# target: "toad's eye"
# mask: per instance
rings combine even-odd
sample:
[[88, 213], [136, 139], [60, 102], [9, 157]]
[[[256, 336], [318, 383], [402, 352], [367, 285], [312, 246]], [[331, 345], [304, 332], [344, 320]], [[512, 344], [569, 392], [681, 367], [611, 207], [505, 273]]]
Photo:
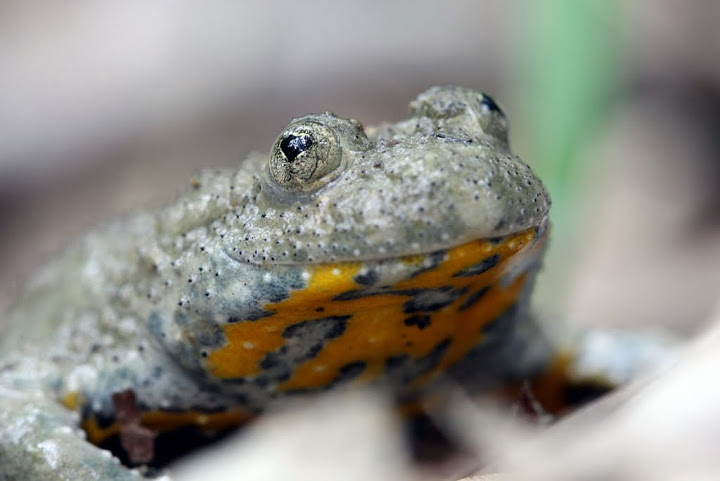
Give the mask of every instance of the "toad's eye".
[[293, 162], [298, 155], [310, 149], [313, 144], [313, 141], [309, 135], [302, 135], [298, 136], [294, 135], [289, 135], [281, 140], [280, 147], [283, 153], [289, 162]]
[[293, 123], [280, 135], [272, 149], [269, 165], [269, 176], [276, 186], [287, 192], [311, 192], [324, 185], [335, 176], [329, 175], [340, 170], [343, 152], [336, 134], [331, 128], [318, 122], [310, 120], [301, 120]]
[[263, 179], [271, 198], [285, 202], [292, 202], [303, 198], [303, 194], [311, 194], [324, 187], [329, 185], [346, 171], [350, 162], [372, 146], [358, 121], [340, 118], [328, 112], [322, 114], [312, 114], [293, 120], [280, 135], [273, 145]]
[[504, 112], [502, 110], [492, 98], [488, 95], [483, 93], [481, 101], [481, 107], [485, 113], [491, 113], [495, 112], [500, 114], [500, 115], [504, 116]]
[[506, 145], [508, 142], [508, 125], [506, 117], [503, 111], [493, 98], [483, 92], [479, 97], [479, 122], [483, 132], [496, 138]]

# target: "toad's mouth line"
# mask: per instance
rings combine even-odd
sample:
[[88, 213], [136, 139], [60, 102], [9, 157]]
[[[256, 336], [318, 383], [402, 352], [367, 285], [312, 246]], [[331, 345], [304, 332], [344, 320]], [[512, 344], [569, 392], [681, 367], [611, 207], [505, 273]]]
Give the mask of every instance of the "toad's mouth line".
[[410, 253], [385, 255], [379, 252], [375, 255], [365, 254], [349, 255], [343, 252], [336, 255], [315, 258], [303, 255], [298, 258], [294, 253], [291, 257], [288, 253], [280, 257], [269, 253], [255, 252], [250, 256], [242, 256], [229, 249], [223, 251], [227, 258], [237, 264], [260, 266], [310, 267], [320, 265], [341, 265], [370, 262], [374, 263], [403, 262], [416, 259], [441, 255], [474, 243], [487, 243], [491, 245], [498, 245], [518, 235], [528, 232], [534, 232], [534, 242], [546, 237], [549, 225], [547, 217], [540, 225], [516, 232], [490, 237], [467, 238], [460, 242], [443, 241], [431, 243], [424, 249], [409, 247]]

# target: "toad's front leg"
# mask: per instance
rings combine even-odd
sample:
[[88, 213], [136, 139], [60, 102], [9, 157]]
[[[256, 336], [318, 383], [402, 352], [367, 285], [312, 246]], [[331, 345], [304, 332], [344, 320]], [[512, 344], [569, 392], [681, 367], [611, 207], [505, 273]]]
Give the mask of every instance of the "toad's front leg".
[[85, 441], [84, 433], [78, 426], [78, 415], [62, 406], [49, 396], [40, 392], [24, 390], [0, 385], [0, 481], [31, 480], [41, 481], [78, 480], [138, 481], [146, 478], [139, 473], [124, 466], [108, 452]]

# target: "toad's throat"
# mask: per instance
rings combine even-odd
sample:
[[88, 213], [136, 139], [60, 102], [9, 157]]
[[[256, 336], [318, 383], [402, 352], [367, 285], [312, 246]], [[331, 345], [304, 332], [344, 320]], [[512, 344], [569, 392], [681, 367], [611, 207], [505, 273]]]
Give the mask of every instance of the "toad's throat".
[[473, 241], [450, 249], [429, 254], [408, 256], [389, 261], [328, 263], [304, 268], [305, 287], [290, 291], [289, 298], [262, 306], [270, 315], [259, 320], [240, 320], [223, 326], [226, 342], [207, 356], [207, 367], [215, 378], [259, 381], [281, 393], [324, 389], [346, 382], [364, 382], [382, 379], [411, 388], [418, 387], [466, 356], [468, 352], [483, 341], [483, 328], [520, 301], [528, 290], [524, 288], [542, 254], [546, 232], [533, 228], [503, 238]]

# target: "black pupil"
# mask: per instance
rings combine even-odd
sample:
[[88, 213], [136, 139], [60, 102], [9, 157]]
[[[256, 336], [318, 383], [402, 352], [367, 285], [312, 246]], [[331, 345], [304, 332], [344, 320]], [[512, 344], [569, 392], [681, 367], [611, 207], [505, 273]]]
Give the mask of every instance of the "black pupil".
[[289, 135], [283, 139], [280, 144], [280, 148], [286, 157], [290, 162], [294, 161], [297, 156], [303, 152], [307, 151], [313, 145], [312, 139], [307, 135], [303, 135], [297, 136], [293, 135]]
[[483, 94], [481, 104], [489, 112], [497, 112], [504, 116], [504, 114], [500, 108], [491, 97], [486, 94]]

